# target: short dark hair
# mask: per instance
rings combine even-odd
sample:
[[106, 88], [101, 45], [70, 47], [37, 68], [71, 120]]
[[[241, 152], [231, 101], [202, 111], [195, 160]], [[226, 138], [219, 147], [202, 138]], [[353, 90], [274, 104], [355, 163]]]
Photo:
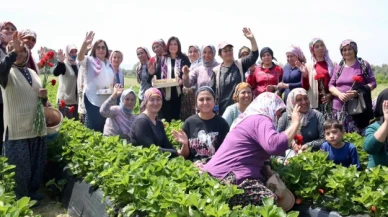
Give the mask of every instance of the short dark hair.
[[335, 119], [329, 119], [324, 122], [324, 129], [325, 131], [330, 129], [333, 128], [341, 130], [339, 131], [344, 131], [344, 128], [342, 123]]
[[181, 58], [185, 55], [182, 53], [181, 44], [178, 38], [174, 36], [173, 36], [168, 39], [166, 52], [167, 56], [171, 56], [170, 55], [169, 47], [172, 41], [176, 41], [178, 45], [178, 48], [177, 57]]
[[94, 57], [96, 57], [96, 53], [97, 45], [102, 42], [103, 42], [105, 46], [106, 52], [105, 58], [108, 59], [109, 59], [109, 49], [106, 42], [105, 41], [100, 39], [101, 40], [97, 40], [94, 44], [90, 55]]

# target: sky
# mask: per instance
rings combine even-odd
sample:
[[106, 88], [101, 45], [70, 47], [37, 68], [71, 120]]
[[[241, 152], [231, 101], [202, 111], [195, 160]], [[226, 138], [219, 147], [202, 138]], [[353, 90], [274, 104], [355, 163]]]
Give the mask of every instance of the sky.
[[93, 30], [96, 34], [94, 40], [103, 39], [107, 42], [109, 49], [120, 50], [124, 53], [123, 68], [130, 69], [137, 63], [136, 48], [142, 46], [147, 47], [153, 56], [151, 48], [152, 42], [161, 37], [167, 42], [169, 37], [176, 36], [180, 39], [182, 46], [182, 51], [188, 53], [188, 45], [195, 44], [201, 46], [209, 44], [217, 45], [222, 41], [227, 41], [234, 45], [234, 54], [237, 59], [238, 49], [243, 46], [250, 46], [250, 42], [243, 36], [242, 27], [249, 27], [255, 36], [259, 48], [270, 46], [279, 62], [286, 63], [286, 51], [291, 44], [300, 46], [309, 62], [311, 57], [308, 45], [313, 38], [318, 37], [324, 40], [333, 61], [339, 62], [341, 58], [339, 46], [342, 41], [349, 38], [357, 42], [359, 51], [357, 55], [375, 65], [380, 65], [388, 62], [388, 7], [388, 1], [382, 0], [327, 0], [323, 1], [309, 0], [225, 0], [221, 1], [201, 0], [190, 1], [168, 0], [113, 0], [109, 1], [99, 0], [70, 0], [64, 1], [32, 0], [19, 0], [17, 4], [1, 4], [0, 22], [7, 20], [12, 21], [18, 29], [33, 29], [37, 34], [37, 43], [33, 51], [36, 57], [39, 46], [45, 46], [56, 50], [65, 48], [69, 44], [74, 44], [80, 48], [87, 32]]

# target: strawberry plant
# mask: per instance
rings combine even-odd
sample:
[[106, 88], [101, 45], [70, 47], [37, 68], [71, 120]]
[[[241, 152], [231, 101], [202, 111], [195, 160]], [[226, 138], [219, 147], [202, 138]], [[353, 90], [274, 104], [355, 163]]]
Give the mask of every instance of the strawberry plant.
[[[243, 208], [239, 207], [230, 208], [228, 204], [229, 198], [243, 192], [234, 185], [223, 185], [216, 179], [206, 174], [200, 174], [198, 169], [190, 162], [180, 157], [169, 160], [169, 153], [161, 153], [155, 145], [148, 148], [135, 147], [116, 137], [105, 137], [100, 133], [96, 133], [84, 127], [80, 123], [65, 119], [55, 143], [60, 143], [61, 156], [60, 160], [66, 163], [73, 174], [82, 178], [93, 186], [98, 187], [104, 192], [104, 196], [110, 200], [112, 205], [107, 211], [111, 216], [132, 216], [138, 214], [149, 216], [267, 216], [286, 216], [283, 210], [276, 206], [269, 200], [261, 207], [248, 206]], [[181, 121], [168, 126], [180, 129]], [[291, 212], [287, 216], [297, 216], [298, 212]]]
[[165, 121], [165, 119], [162, 119], [162, 120], [166, 133], [167, 136], [172, 145], [176, 148], [179, 148], [180, 150], [180, 145], [179, 143], [175, 141], [174, 137], [172, 135], [172, 131], [174, 130], [178, 131], [182, 128], [183, 122], [180, 120], [173, 120], [169, 123], [170, 122]]
[[32, 216], [38, 217], [38, 215], [33, 215], [33, 211], [29, 208], [36, 203], [28, 198], [29, 197], [24, 197], [18, 200], [17, 201], [13, 189], [15, 185], [14, 178], [15, 174], [12, 170], [16, 167], [8, 164], [6, 158], [0, 156], [0, 216], [9, 217], [13, 217]]

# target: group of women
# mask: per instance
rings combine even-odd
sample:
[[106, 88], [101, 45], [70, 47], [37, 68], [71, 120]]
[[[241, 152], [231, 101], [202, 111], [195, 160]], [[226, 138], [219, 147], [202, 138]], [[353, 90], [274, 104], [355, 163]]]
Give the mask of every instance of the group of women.
[[[189, 45], [188, 56], [182, 52], [181, 43], [177, 37], [170, 37], [166, 44], [161, 38], [152, 43], [153, 57], [146, 47], [138, 47], [136, 51], [139, 63], [136, 69], [136, 77], [140, 86], [138, 94], [131, 89], [124, 89], [124, 77], [120, 69], [124, 54], [117, 50], [110, 51], [105, 40], [94, 41], [94, 32], [88, 32], [79, 50], [76, 45], [68, 45], [65, 50], [58, 50], [58, 63], [54, 69], [54, 75], [60, 77], [56, 103], [65, 117], [83, 121], [88, 128], [101, 132], [106, 136], [117, 135], [135, 145], [148, 147], [154, 144], [162, 151], [171, 153], [170, 157], [181, 156], [192, 161], [202, 170], [219, 179], [225, 184], [235, 184], [245, 190], [244, 194], [235, 196], [230, 200], [231, 205], [261, 204], [264, 197], [278, 198], [265, 184], [272, 173], [269, 163], [270, 156], [284, 156], [287, 150], [319, 150], [326, 139], [323, 121], [334, 118], [343, 123], [346, 132], [356, 132], [366, 136], [365, 149], [371, 155], [369, 166], [388, 165], [387, 145], [388, 91], [383, 91], [378, 97], [374, 116], [371, 105], [370, 93], [377, 85], [369, 63], [357, 57], [358, 46], [353, 40], [346, 40], [341, 43], [340, 50], [343, 58], [338, 65], [331, 60], [323, 40], [314, 38], [309, 45], [312, 61], [308, 62], [301, 49], [295, 45], [286, 51], [287, 63], [284, 67], [277, 65], [273, 50], [267, 46], [259, 51], [254, 35], [249, 28], [243, 28], [243, 34], [251, 42], [251, 48], [241, 47], [236, 60], [233, 54], [233, 45], [222, 41], [217, 48], [212, 45], [200, 46]], [[29, 196], [36, 200], [42, 200], [42, 195], [37, 192], [42, 178], [46, 154], [45, 132], [38, 134], [31, 130], [39, 99], [43, 100], [45, 106], [50, 106], [47, 102], [47, 90], [43, 89], [38, 75], [40, 67], [32, 57], [31, 50], [36, 42], [36, 34], [30, 30], [17, 31], [13, 23], [5, 22], [1, 24], [0, 81], [2, 96], [2, 117], [4, 121], [3, 153], [16, 168], [16, 197]], [[168, 121], [180, 119], [184, 121], [182, 129], [171, 133], [181, 145], [180, 149], [175, 148], [167, 138], [161, 118]], [[347, 103], [361, 95], [367, 105], [360, 114], [352, 115], [347, 112]], [[179, 85], [159, 89], [152, 86], [155, 79], [175, 79]], [[303, 135], [303, 144], [296, 144], [294, 139], [297, 134]], [[140, 114], [136, 115], [132, 113], [137, 101], [140, 105]], [[352, 76], [361, 76], [363, 81], [355, 82]], [[221, 64], [214, 60], [217, 54], [222, 58]], [[377, 121], [368, 127], [373, 115]], [[261, 62], [256, 63], [260, 56]]]

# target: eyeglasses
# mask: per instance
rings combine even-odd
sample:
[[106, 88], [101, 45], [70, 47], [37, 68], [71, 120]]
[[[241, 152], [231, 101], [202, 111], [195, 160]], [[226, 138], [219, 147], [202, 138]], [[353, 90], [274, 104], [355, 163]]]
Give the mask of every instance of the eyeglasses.
[[98, 46], [97, 45], [96, 50], [106, 50], [106, 47], [104, 46]]

